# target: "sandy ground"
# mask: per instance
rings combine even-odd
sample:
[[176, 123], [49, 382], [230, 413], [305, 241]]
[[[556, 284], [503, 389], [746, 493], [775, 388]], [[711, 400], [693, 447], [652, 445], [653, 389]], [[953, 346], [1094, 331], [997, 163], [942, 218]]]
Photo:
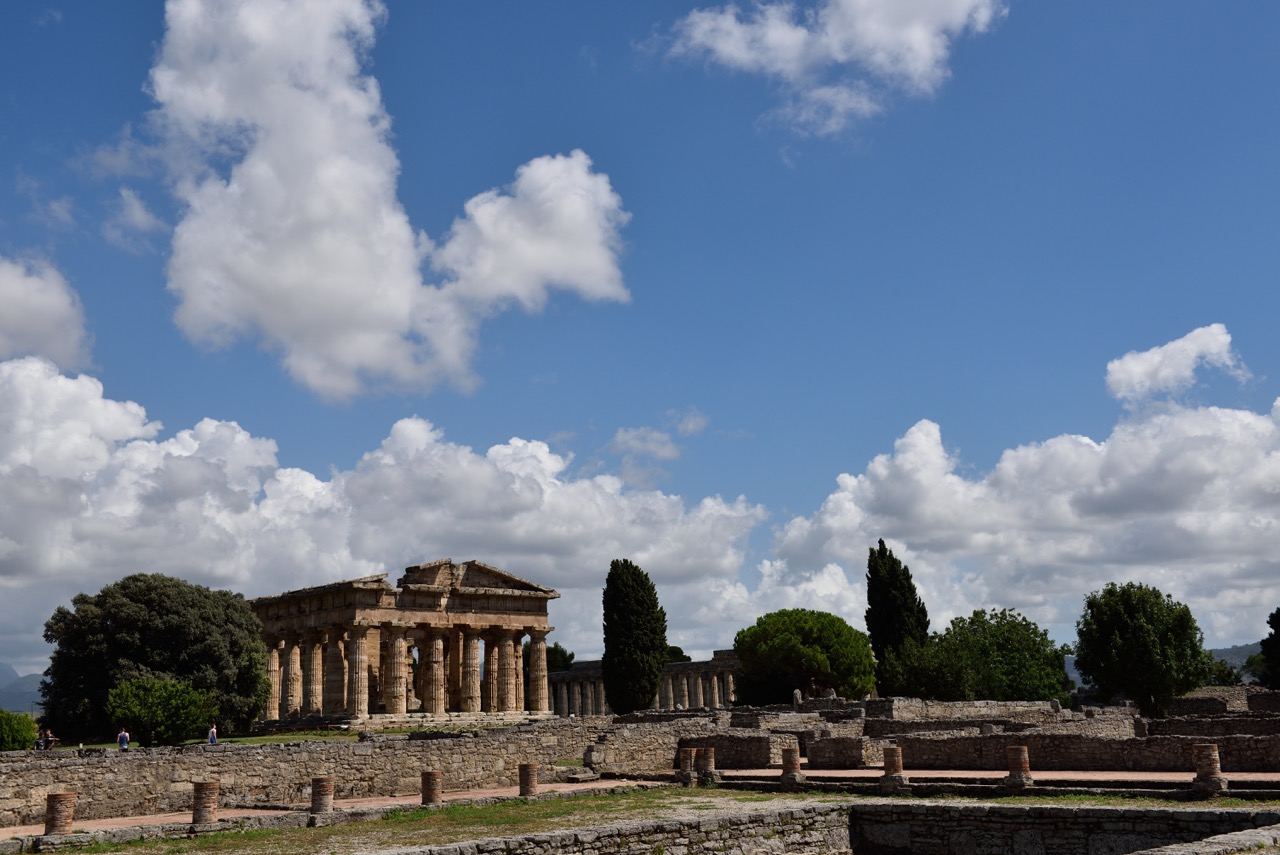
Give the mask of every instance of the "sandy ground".
[[[1194, 775], [1186, 772], [1065, 771], [1037, 773], [1032, 771], [1037, 782], [1077, 782], [1086, 786], [1091, 781], [1158, 782], [1182, 782], [1189, 785]], [[75, 821], [72, 830], [86, 831], [191, 822], [191, 811]], [[934, 779], [986, 781], [1004, 778], [1005, 771], [941, 770], [914, 771], [907, 769], [903, 772], [910, 780], [924, 782]], [[405, 795], [356, 799], [333, 799], [335, 809], [405, 805], [416, 806], [422, 801], [419, 793]], [[856, 770], [801, 770], [807, 778], [817, 781], [829, 779], [875, 780], [883, 774], [879, 768]], [[581, 783], [542, 784], [539, 793], [589, 791], [624, 786], [630, 782], [623, 778]], [[444, 802], [491, 797], [517, 797], [520, 788], [513, 787], [444, 792]], [[1251, 782], [1265, 782], [1280, 788], [1280, 773], [1235, 773], [1224, 773], [1230, 785], [1247, 788]], [[767, 780], [780, 774], [778, 769], [720, 770], [725, 779]], [[44, 824], [0, 827], [0, 839], [42, 835]], [[281, 814], [289, 811], [219, 808], [218, 819]], [[306, 809], [307, 804], [299, 804], [294, 809]]]

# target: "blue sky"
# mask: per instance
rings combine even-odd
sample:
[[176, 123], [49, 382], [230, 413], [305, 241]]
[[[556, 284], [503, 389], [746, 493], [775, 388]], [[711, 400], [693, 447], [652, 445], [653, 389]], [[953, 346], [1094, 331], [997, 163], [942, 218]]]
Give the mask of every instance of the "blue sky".
[[43, 667], [42, 623], [55, 606], [133, 571], [158, 571], [256, 596], [451, 556], [484, 560], [562, 591], [552, 610], [558, 640], [585, 659], [599, 654], [599, 594], [610, 558], [631, 557], [657, 581], [674, 642], [705, 655], [763, 612], [790, 605], [829, 609], [862, 626], [866, 550], [881, 536], [910, 564], [936, 628], [979, 607], [1015, 607], [1070, 642], [1084, 595], [1110, 581], [1145, 581], [1190, 604], [1212, 646], [1257, 641], [1280, 600], [1280, 428], [1277, 423], [1280, 185], [1280, 6], [1258, 2], [1029, 3], [1024, 0], [871, 0], [785, 5], [423, 3], [183, 3], [9, 3], [0, 13], [0, 601], [0, 641], [21, 673]]

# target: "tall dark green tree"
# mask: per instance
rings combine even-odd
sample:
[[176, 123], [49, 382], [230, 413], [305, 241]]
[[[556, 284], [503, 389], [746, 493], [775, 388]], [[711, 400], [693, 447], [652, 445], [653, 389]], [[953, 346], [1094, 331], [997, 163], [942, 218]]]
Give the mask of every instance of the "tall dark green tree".
[[656, 589], [651, 579], [642, 569], [626, 559], [612, 560], [603, 593], [603, 642], [602, 676], [607, 704], [615, 713], [624, 714], [648, 707], [657, 693], [661, 674], [668, 655], [666, 615], [659, 602]]
[[784, 609], [761, 616], [754, 625], [741, 630], [735, 635], [734, 648], [741, 670], [737, 686], [738, 700], [753, 705], [788, 703], [797, 688], [805, 695], [822, 695], [830, 688], [845, 698], [860, 698], [871, 692], [875, 684], [873, 659], [868, 637], [835, 614], [805, 609]]
[[1213, 665], [1212, 656], [1203, 648], [1203, 636], [1189, 608], [1151, 586], [1130, 582], [1122, 585], [1111, 583], [1087, 596], [1083, 612], [1077, 624], [1076, 666], [1087, 684], [1104, 697], [1123, 695], [1136, 703], [1143, 716], [1164, 715], [1175, 697], [1205, 684]]
[[1260, 647], [1257, 676], [1261, 684], [1270, 689], [1280, 689], [1280, 608], [1276, 608], [1268, 618], [1267, 623], [1271, 630], [1268, 636], [1261, 640]]
[[219, 722], [233, 730], [244, 730], [264, 708], [270, 686], [266, 671], [267, 652], [261, 637], [261, 625], [243, 596], [228, 591], [214, 590], [161, 574], [133, 574], [105, 587], [97, 594], [76, 594], [71, 608], [59, 607], [45, 624], [44, 639], [55, 646], [41, 686], [45, 723], [66, 740], [91, 741], [109, 740], [117, 730], [106, 705], [111, 690], [128, 679], [153, 677], [184, 681], [196, 690], [210, 693], [221, 717]]
[[[929, 620], [927, 610], [916, 589], [909, 570], [880, 539], [877, 547], [869, 550], [866, 579], [868, 608], [865, 613], [865, 621], [872, 649], [878, 663], [885, 663], [890, 653], [898, 651], [909, 641], [922, 646], [927, 642], [929, 634]], [[891, 694], [898, 690], [886, 669], [879, 669], [881, 694]]]

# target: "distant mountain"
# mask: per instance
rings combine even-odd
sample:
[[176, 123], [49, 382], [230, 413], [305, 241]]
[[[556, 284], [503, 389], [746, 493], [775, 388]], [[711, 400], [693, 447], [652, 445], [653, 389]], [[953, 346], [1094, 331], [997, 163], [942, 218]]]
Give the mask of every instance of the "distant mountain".
[[3, 688], [20, 677], [19, 673], [10, 665], [6, 663], [0, 663], [0, 688]]
[[1209, 651], [1215, 659], [1222, 659], [1232, 666], [1238, 669], [1242, 667], [1249, 656], [1260, 652], [1260, 642], [1255, 642], [1250, 644], [1237, 645], [1229, 648], [1213, 649]]
[[39, 705], [41, 698], [39, 691], [39, 687], [42, 675], [37, 673], [17, 678], [0, 687], [0, 709], [16, 712], [30, 712], [34, 710], [38, 715], [41, 711]]

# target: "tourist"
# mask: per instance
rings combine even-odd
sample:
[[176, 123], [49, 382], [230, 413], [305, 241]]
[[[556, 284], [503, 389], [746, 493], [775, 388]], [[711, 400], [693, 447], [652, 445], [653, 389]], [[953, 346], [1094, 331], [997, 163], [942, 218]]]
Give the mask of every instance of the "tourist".
[[209, 744], [217, 744], [217, 731], [216, 724], [211, 724], [208, 733], [208, 740]]
[[129, 751], [130, 735], [124, 727], [121, 728], [117, 736], [117, 741], [120, 751]]

